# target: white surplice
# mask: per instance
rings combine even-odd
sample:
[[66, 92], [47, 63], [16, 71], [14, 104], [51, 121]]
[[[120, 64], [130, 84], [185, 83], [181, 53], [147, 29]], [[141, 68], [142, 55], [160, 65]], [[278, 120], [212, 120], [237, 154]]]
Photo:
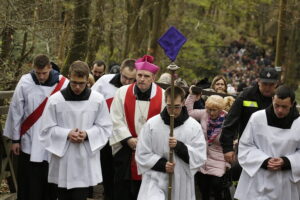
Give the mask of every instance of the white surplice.
[[117, 75], [115, 74], [106, 74], [99, 78], [96, 82], [92, 87], [91, 89], [96, 91], [100, 93], [104, 96], [105, 100], [113, 98], [117, 89], [119, 89], [114, 85], [109, 82]]
[[[34, 81], [30, 73], [22, 76], [15, 89], [10, 106], [4, 130], [4, 135], [9, 138], [13, 140], [17, 140], [21, 139], [21, 150], [25, 153], [30, 155], [30, 162], [41, 162], [44, 160], [48, 160], [48, 155], [45, 151], [43, 146], [41, 145], [38, 137], [41, 131], [41, 119], [38, 119], [32, 127], [20, 138], [20, 131], [22, 123], [44, 100], [45, 98], [50, 96], [51, 93], [57, 85], [49, 86], [37, 85]], [[62, 89], [66, 87], [69, 81], [66, 79], [62, 88]], [[60, 74], [59, 79], [63, 78]]]
[[[138, 198], [140, 200], [168, 200], [168, 174], [161, 172], [152, 170], [152, 168], [162, 156], [168, 160], [169, 154], [169, 135], [170, 131], [169, 126], [164, 123], [160, 115], [157, 115], [150, 119], [144, 126], [140, 134], [137, 146], [136, 155], [136, 159], [138, 167], [138, 171], [142, 176], [142, 182]], [[185, 144], [188, 148], [189, 160], [189, 165], [185, 162], [174, 153], [174, 158], [175, 166], [173, 178], [172, 195], [172, 200], [195, 200], [194, 176], [195, 174], [205, 162], [206, 158], [206, 143], [201, 126], [197, 121], [190, 117], [189, 117], [183, 125], [179, 126], [174, 129], [174, 137]]]
[[[45, 109], [42, 119], [43, 125], [40, 140], [45, 147], [51, 154], [49, 166], [48, 182], [57, 184], [60, 187], [69, 189], [73, 188], [93, 186], [101, 182], [102, 182], [102, 174], [100, 164], [100, 149], [107, 143], [112, 131], [112, 124], [107, 106], [103, 96], [97, 92], [92, 91], [88, 100], [80, 101], [66, 101], [60, 92], [50, 97]], [[86, 131], [89, 139], [81, 143], [73, 143], [68, 140], [68, 133], [75, 128]]]
[[[239, 143], [238, 160], [243, 169], [234, 198], [241, 200], [300, 200], [300, 117], [293, 122], [291, 129], [284, 129], [268, 126], [267, 121], [266, 110], [261, 111], [258, 111], [252, 115], [243, 133]], [[276, 171], [272, 171], [261, 168], [262, 163], [269, 157], [284, 157], [284, 156], [288, 158], [291, 164], [291, 170]]]
[[[110, 144], [112, 147], [113, 154], [116, 154], [122, 147], [121, 141], [129, 137], [132, 137], [127, 124], [125, 115], [124, 106], [126, 93], [130, 85], [126, 85], [117, 90], [111, 108], [111, 112], [110, 112], [113, 123], [113, 133], [110, 139]], [[138, 136], [141, 129], [147, 119], [150, 103], [150, 101], [144, 101], [136, 100], [136, 104], [134, 116], [135, 124], [135, 129]], [[158, 86], [154, 83], [152, 83], [152, 86], [150, 98], [151, 100], [156, 94]], [[163, 90], [162, 95], [161, 111], [165, 107], [164, 94]]]

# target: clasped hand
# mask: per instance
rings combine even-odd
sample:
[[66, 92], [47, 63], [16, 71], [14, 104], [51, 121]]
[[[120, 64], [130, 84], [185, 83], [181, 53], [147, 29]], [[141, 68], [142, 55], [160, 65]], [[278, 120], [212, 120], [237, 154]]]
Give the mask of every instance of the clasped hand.
[[281, 170], [281, 168], [284, 164], [284, 162], [282, 158], [272, 158], [268, 161], [268, 165], [267, 166], [268, 170], [275, 171]]
[[68, 140], [69, 138], [70, 142], [75, 143], [81, 143], [85, 140], [87, 136], [87, 132], [82, 130], [79, 130], [77, 127], [76, 129], [72, 129], [69, 133], [68, 136]]

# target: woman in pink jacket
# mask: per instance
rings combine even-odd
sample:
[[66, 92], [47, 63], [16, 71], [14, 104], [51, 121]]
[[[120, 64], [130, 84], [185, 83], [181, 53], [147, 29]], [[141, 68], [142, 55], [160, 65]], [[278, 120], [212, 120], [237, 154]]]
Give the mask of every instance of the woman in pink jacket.
[[[197, 181], [199, 185], [202, 197], [202, 200], [209, 200], [210, 196], [214, 196], [214, 200], [222, 200], [226, 199], [224, 196], [224, 188], [223, 184], [224, 178], [226, 171], [230, 167], [229, 163], [225, 162], [224, 157], [221, 146], [219, 140], [223, 122], [226, 116], [227, 112], [223, 110], [225, 106], [225, 103], [222, 97], [217, 95], [213, 95], [208, 98], [205, 103], [205, 109], [193, 109], [194, 102], [200, 99], [201, 95], [196, 95], [192, 93], [190, 88], [190, 93], [186, 100], [185, 104], [187, 108], [189, 115], [199, 121], [202, 127], [207, 143], [207, 160], [204, 166], [201, 167], [200, 171], [196, 176]], [[229, 187], [228, 190], [226, 193], [229, 193]]]

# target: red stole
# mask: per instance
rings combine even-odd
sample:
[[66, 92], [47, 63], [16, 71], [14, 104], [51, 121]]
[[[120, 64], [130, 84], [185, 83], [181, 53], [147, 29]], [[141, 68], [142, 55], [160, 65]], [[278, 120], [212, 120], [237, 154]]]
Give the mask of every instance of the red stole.
[[[128, 87], [125, 98], [124, 107], [125, 115], [128, 127], [132, 137], [137, 137], [137, 134], [135, 128], [135, 119], [136, 97], [134, 94], [134, 90], [135, 82]], [[152, 117], [160, 113], [161, 112], [162, 98], [162, 90], [158, 85], [156, 88], [156, 95], [152, 98], [150, 100], [150, 104], [148, 113], [147, 120]], [[131, 178], [134, 180], [141, 180], [141, 176], [138, 175], [137, 171], [137, 167], [135, 159], [135, 151], [132, 152], [131, 163]]]
[[[23, 136], [35, 123], [41, 116], [43, 112], [45, 107], [48, 100], [48, 97], [46, 97], [40, 105], [24, 120], [21, 125], [20, 136]], [[53, 91], [52, 91], [50, 95], [54, 94], [55, 93], [61, 89], [66, 79], [65, 77], [62, 77], [58, 83], [57, 84]]]
[[110, 108], [113, 100], [113, 96], [112, 98], [106, 99], [106, 102], [109, 110], [110, 112]]

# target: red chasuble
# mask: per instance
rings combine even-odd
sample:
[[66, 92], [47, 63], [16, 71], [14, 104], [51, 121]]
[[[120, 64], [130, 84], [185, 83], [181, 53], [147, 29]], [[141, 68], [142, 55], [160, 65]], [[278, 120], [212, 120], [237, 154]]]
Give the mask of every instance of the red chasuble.
[[[125, 115], [128, 127], [132, 137], [137, 137], [137, 134], [135, 128], [135, 113], [136, 101], [136, 97], [134, 94], [134, 90], [135, 82], [128, 87], [128, 88], [126, 93], [124, 107]], [[158, 86], [157, 85], [156, 91], [156, 95], [152, 98], [150, 100], [150, 105], [148, 113], [147, 120], [152, 117], [160, 113], [161, 112], [162, 98], [162, 89]], [[141, 176], [137, 174], [137, 167], [135, 159], [135, 151], [132, 152], [131, 163], [131, 178], [134, 180], [141, 180]]]

